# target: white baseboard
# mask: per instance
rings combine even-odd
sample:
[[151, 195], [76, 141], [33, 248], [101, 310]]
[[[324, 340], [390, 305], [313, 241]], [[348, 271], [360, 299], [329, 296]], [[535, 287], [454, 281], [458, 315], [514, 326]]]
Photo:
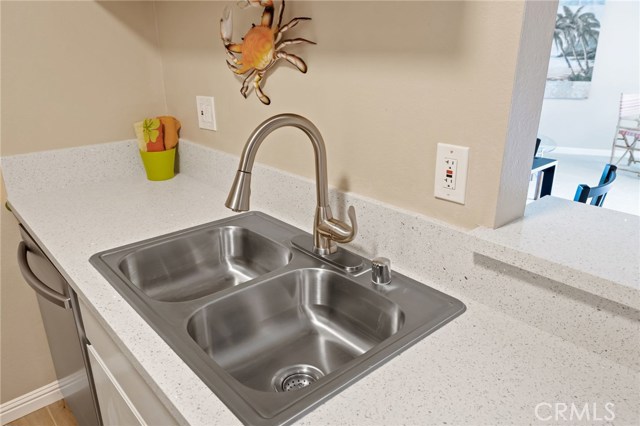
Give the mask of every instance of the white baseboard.
[[0, 424], [4, 425], [64, 398], [60, 388], [67, 385], [55, 381], [51, 383], [0, 405]]
[[559, 146], [551, 152], [545, 154], [545, 156], [553, 157], [554, 152], [555, 153], [573, 155], [596, 156], [610, 157], [611, 153], [611, 149], [593, 149], [583, 148], [565, 147]]

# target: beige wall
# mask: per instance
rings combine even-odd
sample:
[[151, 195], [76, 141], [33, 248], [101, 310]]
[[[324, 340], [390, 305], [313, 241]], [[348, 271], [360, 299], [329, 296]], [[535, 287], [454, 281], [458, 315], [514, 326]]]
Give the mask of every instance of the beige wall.
[[2, 110], [1, 147], [3, 155], [121, 140], [133, 137], [131, 122], [149, 115], [162, 114], [166, 110], [164, 96], [161, 62], [157, 52], [154, 7], [153, 2], [22, 2], [2, 1]]
[[[298, 25], [288, 36], [306, 37], [318, 42], [317, 46], [290, 47], [285, 50], [301, 55], [310, 67], [305, 76], [285, 63], [272, 71], [263, 87], [272, 100], [271, 106], [263, 106], [253, 94], [246, 101], [239, 93], [240, 85], [225, 65], [225, 55], [219, 36], [218, 22], [224, 6], [236, 3], [230, 2], [156, 2], [168, 109], [183, 121], [183, 137], [238, 155], [251, 130], [264, 119], [277, 113], [294, 112], [307, 116], [318, 126], [327, 142], [330, 184], [404, 208], [467, 227], [494, 224], [502, 160], [505, 144], [518, 47], [522, 25], [523, 3], [485, 1], [463, 2], [363, 2], [335, 1], [287, 2], [286, 20], [296, 16], [310, 16], [314, 20]], [[471, 146], [466, 206], [438, 200], [433, 197], [435, 150], [438, 142]], [[257, 160], [300, 175], [313, 177], [312, 149], [300, 133], [285, 129], [270, 137], [261, 150]], [[198, 130], [195, 113], [195, 95], [215, 95], [219, 131], [215, 132]], [[259, 8], [241, 10], [234, 6], [236, 41], [260, 13]]]
[[[6, 155], [133, 138], [131, 123], [137, 118], [166, 112], [161, 65], [157, 49], [154, 4], [150, 2], [136, 2], [100, 4], [91, 2], [17, 2], [1, 1], [0, 5], [1, 21], [1, 110], [0, 151]], [[2, 207], [0, 307], [0, 365], [1, 371], [0, 404], [54, 381], [55, 377], [42, 324], [34, 295], [21, 278], [15, 259], [15, 253], [19, 238], [16, 220]], [[7, 200], [3, 191], [2, 204]]]

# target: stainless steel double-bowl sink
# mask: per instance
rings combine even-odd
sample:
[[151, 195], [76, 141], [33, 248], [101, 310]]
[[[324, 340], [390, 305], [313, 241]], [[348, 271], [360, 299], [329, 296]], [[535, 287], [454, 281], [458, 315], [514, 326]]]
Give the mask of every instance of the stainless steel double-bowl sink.
[[89, 260], [236, 415], [246, 424], [280, 424], [292, 422], [380, 365], [464, 312], [466, 306], [458, 300], [395, 272], [391, 283], [383, 286], [371, 283], [370, 262], [362, 258], [363, 267], [355, 272], [347, 272], [298, 249], [290, 241], [304, 232], [260, 212], [250, 212], [218, 221], [96, 254]]

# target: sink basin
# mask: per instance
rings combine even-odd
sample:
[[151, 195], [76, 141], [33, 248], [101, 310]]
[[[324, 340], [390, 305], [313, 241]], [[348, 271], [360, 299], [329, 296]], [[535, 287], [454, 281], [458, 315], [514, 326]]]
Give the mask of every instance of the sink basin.
[[225, 226], [201, 232], [191, 233], [182, 237], [139, 248], [128, 253], [118, 264], [118, 268], [129, 281], [152, 299], [169, 302], [177, 302], [195, 299], [238, 285], [286, 265], [292, 256], [289, 249], [245, 228], [234, 226]]
[[358, 257], [359, 269], [341, 269], [326, 259], [310, 255], [296, 242], [311, 236], [298, 229], [262, 213], [250, 212], [229, 218], [96, 254], [89, 260], [244, 424], [261, 425], [289, 424], [465, 311], [465, 305], [456, 299], [398, 273], [393, 273], [391, 285], [382, 286], [371, 283], [371, 262], [344, 250], [349, 258]]
[[299, 269], [273, 278], [260, 284], [217, 300], [196, 312], [187, 323], [188, 333], [214, 361], [243, 385], [261, 391], [269, 392], [298, 390], [292, 387], [292, 379], [297, 373], [307, 386], [358, 357], [397, 332], [403, 326], [404, 314], [398, 305], [375, 292], [335, 272], [324, 269]]

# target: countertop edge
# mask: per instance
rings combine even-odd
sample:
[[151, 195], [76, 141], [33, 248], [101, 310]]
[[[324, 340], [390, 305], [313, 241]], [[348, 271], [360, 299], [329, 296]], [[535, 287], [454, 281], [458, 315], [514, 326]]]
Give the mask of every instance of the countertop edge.
[[640, 310], [640, 291], [615, 281], [610, 280], [558, 263], [519, 250], [515, 248], [490, 241], [477, 236], [474, 249], [477, 253], [522, 269], [559, 282], [565, 285], [573, 287], [599, 297]]

